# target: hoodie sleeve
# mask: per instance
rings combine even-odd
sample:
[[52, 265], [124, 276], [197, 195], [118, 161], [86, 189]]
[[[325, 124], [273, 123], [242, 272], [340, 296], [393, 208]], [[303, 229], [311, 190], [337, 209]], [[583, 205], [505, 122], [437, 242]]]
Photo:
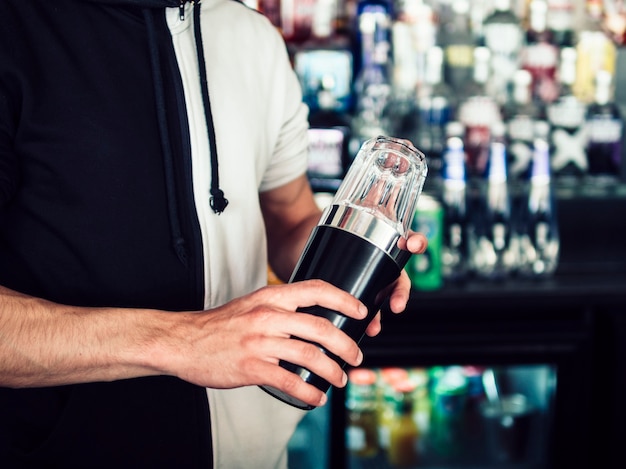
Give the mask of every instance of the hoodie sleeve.
[[282, 69], [284, 86], [283, 119], [273, 151], [272, 157], [260, 187], [260, 192], [272, 189], [289, 182], [306, 171], [308, 151], [308, 108], [302, 101], [302, 95], [300, 85], [285, 53], [284, 59], [279, 64]]

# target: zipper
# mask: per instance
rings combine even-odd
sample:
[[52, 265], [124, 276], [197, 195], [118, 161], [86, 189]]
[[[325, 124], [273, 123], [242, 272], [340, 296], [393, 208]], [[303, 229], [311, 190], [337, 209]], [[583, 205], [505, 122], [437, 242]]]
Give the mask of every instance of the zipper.
[[[207, 286], [205, 289], [205, 278], [209, 278], [208, 263], [205, 270], [204, 254], [197, 255], [204, 252], [202, 233], [192, 184], [178, 184], [179, 190], [181, 186], [185, 188], [185, 192], [181, 191], [181, 202], [184, 201], [185, 209], [181, 215], [192, 227], [187, 237], [191, 247], [189, 251], [188, 261], [198, 301], [197, 307], [203, 309], [210, 300], [210, 285], [206, 282]], [[184, 181], [193, 181], [191, 140], [192, 132], [185, 100], [184, 87], [181, 72], [182, 65], [178, 61], [173, 47], [167, 51], [167, 66], [172, 75], [174, 84], [172, 88], [175, 95], [176, 106], [181, 138], [181, 153], [184, 166]]]
[[[189, 0], [179, 0], [179, 17], [180, 21], [184, 21], [185, 19], [185, 2]], [[198, 7], [201, 3], [201, 0], [191, 0], [190, 3], [194, 6], [198, 5]]]

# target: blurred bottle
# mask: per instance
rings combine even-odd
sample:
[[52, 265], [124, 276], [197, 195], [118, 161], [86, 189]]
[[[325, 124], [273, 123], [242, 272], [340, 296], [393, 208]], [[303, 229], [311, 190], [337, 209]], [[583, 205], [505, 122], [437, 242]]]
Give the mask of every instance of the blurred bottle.
[[433, 388], [433, 405], [431, 418], [430, 435], [431, 447], [435, 454], [444, 461], [453, 461], [463, 452], [465, 437], [464, 419], [467, 394], [467, 380], [461, 367], [453, 366], [442, 370]]
[[430, 396], [434, 396], [434, 391], [438, 382], [442, 378], [446, 371], [446, 366], [437, 365], [431, 367], [427, 370], [428, 380], [428, 393]]
[[427, 158], [428, 164], [432, 166], [432, 170], [440, 174], [442, 165], [442, 154], [444, 150], [446, 139], [445, 129], [453, 114], [449, 99], [442, 95], [431, 97], [430, 128], [432, 138], [432, 142], [430, 152]]
[[588, 165], [585, 150], [587, 143], [587, 134], [585, 125], [586, 105], [574, 94], [573, 89], [576, 77], [577, 61], [577, 51], [573, 48], [563, 48], [561, 52], [561, 61], [559, 70], [560, 92], [559, 98], [547, 107], [547, 118], [551, 128], [550, 144], [552, 149], [551, 164], [554, 176], [558, 179], [559, 185], [568, 186], [575, 189], [581, 178], [587, 171]]
[[452, 0], [451, 5], [450, 18], [446, 21], [441, 23], [438, 33], [438, 44], [442, 47], [444, 54], [444, 81], [457, 93], [472, 79], [473, 69], [473, 51], [475, 46], [474, 37], [472, 33], [469, 13], [470, 13], [470, 0]]
[[418, 447], [419, 447], [418, 453], [423, 454], [427, 447], [426, 440], [429, 434], [430, 422], [432, 408], [429, 393], [429, 377], [427, 369], [423, 368], [413, 368], [410, 372], [410, 379], [415, 384], [414, 399], [414, 418], [416, 422], [420, 436]]
[[281, 0], [259, 0], [258, 5], [259, 11], [264, 14], [277, 29], [281, 30]]
[[348, 421], [346, 431], [346, 445], [351, 454], [360, 457], [373, 457], [379, 452], [377, 423], [376, 398], [376, 374], [372, 369], [358, 368], [348, 371], [349, 379], [346, 404], [348, 416]]
[[342, 110], [342, 104], [336, 99], [333, 91], [335, 87], [334, 76], [326, 75], [321, 80], [317, 96], [317, 109], [312, 112], [309, 117], [310, 126], [308, 131], [309, 141], [309, 148], [307, 173], [313, 192], [328, 192], [333, 193], [337, 190], [343, 179], [351, 162], [349, 151], [349, 144], [351, 137], [351, 123]]
[[477, 46], [485, 46], [484, 29], [484, 21], [492, 12], [493, 4], [493, 0], [470, 0], [470, 21], [472, 34], [474, 38], [474, 44]]
[[578, 32], [578, 39], [576, 44], [577, 58], [576, 78], [573, 88], [574, 92], [579, 99], [587, 104], [593, 102], [595, 95], [595, 82], [597, 72], [603, 70], [613, 74], [615, 73], [617, 53], [616, 47], [601, 26], [602, 18], [602, 0], [586, 0], [585, 5], [585, 13], [583, 17], [583, 23]]
[[309, 40], [316, 44], [330, 44], [334, 40], [338, 40], [339, 37], [335, 29], [336, 19], [339, 14], [338, 10], [339, 6], [337, 0], [315, 0], [313, 3], [313, 9], [311, 21], [311, 31]]
[[524, 44], [524, 34], [520, 20], [513, 11], [511, 7], [511, 0], [494, 0], [494, 11], [485, 19], [483, 27], [485, 38], [485, 44], [491, 52], [491, 63], [490, 92], [499, 104], [503, 104], [508, 100], [509, 87], [514, 74], [519, 67], [520, 53]]
[[[354, 43], [353, 47], [355, 56], [355, 76], [358, 76], [363, 65], [366, 59], [363, 55], [372, 47], [366, 43], [371, 42], [368, 37], [372, 35], [372, 29], [377, 28], [379, 32], [377, 41], [388, 44], [388, 49], [383, 53], [389, 56], [392, 52], [389, 48], [392, 39], [391, 36], [392, 21], [394, 14], [394, 8], [392, 0], [349, 0], [347, 8], [352, 20], [351, 24]], [[360, 23], [364, 17], [368, 21], [364, 24]], [[371, 25], [373, 20], [374, 26]]]
[[431, 3], [423, 0], [404, 2], [403, 15], [410, 26], [412, 43], [412, 55], [413, 59], [416, 63], [418, 87], [425, 83], [427, 71], [427, 55], [431, 48], [437, 46], [437, 36], [438, 28], [436, 14]]
[[527, 178], [532, 156], [532, 150], [535, 122], [542, 117], [542, 109], [532, 101], [531, 88], [532, 78], [530, 73], [526, 70], [517, 70], [513, 80], [514, 85], [511, 101], [504, 107], [503, 114], [507, 132], [509, 167], [509, 177], [511, 181], [518, 181]]
[[617, 183], [620, 173], [621, 163], [623, 120], [619, 108], [613, 99], [612, 76], [609, 72], [601, 70], [596, 75], [595, 99], [587, 111], [586, 122], [588, 137], [586, 150], [588, 163], [588, 174], [595, 185], [610, 186]]
[[524, 277], [540, 278], [551, 276], [557, 268], [560, 244], [558, 223], [556, 209], [556, 203], [553, 192], [550, 164], [549, 143], [548, 144], [549, 125], [545, 122], [541, 121], [536, 124], [536, 136], [534, 142], [534, 148], [532, 166], [527, 199], [523, 221], [521, 237], [520, 252], [523, 257], [518, 271]]
[[414, 412], [415, 408], [414, 399], [415, 384], [408, 379], [394, 383], [398, 398], [396, 412], [396, 416], [391, 425], [389, 447], [387, 453], [389, 464], [394, 467], [405, 468], [415, 466], [419, 461], [418, 442], [419, 444], [419, 430], [414, 417]]
[[421, 79], [420, 74], [419, 64], [415, 56], [416, 52], [414, 48], [412, 25], [405, 21], [401, 20], [397, 20], [392, 23], [391, 31], [392, 71], [391, 76], [393, 101], [395, 106], [402, 105], [412, 102], [417, 88]]
[[459, 105], [457, 120], [461, 122], [465, 129], [464, 143], [467, 156], [467, 169], [470, 180], [482, 178], [485, 172], [489, 154], [490, 130], [494, 123], [501, 120], [500, 110], [498, 105], [486, 89], [486, 83], [489, 77], [490, 51], [484, 47], [475, 47], [474, 52], [474, 67], [473, 80], [466, 85], [462, 92], [462, 100]]
[[418, 100], [412, 113], [410, 131], [406, 134], [408, 139], [414, 142], [416, 146], [423, 150], [426, 156], [431, 176], [425, 186], [427, 191], [438, 193], [441, 177], [441, 168], [442, 164], [441, 157], [445, 140], [444, 129], [449, 117], [447, 102], [444, 97], [423, 97]]
[[444, 212], [444, 217], [442, 243], [442, 274], [445, 282], [459, 282], [466, 279], [468, 272], [468, 240], [467, 191], [465, 169], [465, 152], [462, 138], [464, 131], [462, 124], [455, 121], [449, 123], [447, 127], [447, 142], [445, 151], [443, 155], [443, 164], [442, 201]]
[[484, 369], [484, 367], [473, 365], [467, 365], [463, 367], [463, 372], [467, 380], [467, 398], [466, 407], [472, 407], [478, 410], [479, 404], [486, 398], [482, 381], [482, 376]]
[[333, 32], [339, 36], [346, 37], [353, 37], [353, 24], [355, 5], [353, 0], [334, 0], [334, 10], [335, 12], [333, 22]]
[[418, 256], [412, 256], [407, 267], [408, 272], [412, 282], [413, 287], [419, 290], [435, 290], [441, 288], [443, 284], [442, 269], [441, 260], [442, 248], [443, 209], [440, 202], [433, 196], [426, 194], [422, 194], [418, 201], [415, 216], [413, 220], [413, 230], [423, 233], [426, 237], [428, 241], [428, 246], [425, 252]]
[[316, 0], [280, 0], [280, 26], [284, 39], [289, 43], [302, 43], [310, 39], [312, 32], [313, 21], [315, 9]]
[[491, 57], [491, 51], [486, 46], [478, 46], [473, 49], [472, 70], [471, 78], [463, 82], [460, 89], [456, 94], [459, 101], [459, 106], [462, 106], [463, 101], [475, 96], [488, 96], [487, 83], [491, 73], [490, 67]]
[[508, 187], [507, 157], [506, 146], [504, 139], [505, 132], [503, 123], [497, 123], [492, 128], [492, 140], [490, 145], [489, 160], [484, 192], [481, 196], [479, 213], [475, 222], [474, 231], [476, 238], [471, 247], [472, 266], [477, 275], [482, 278], [497, 281], [505, 279], [515, 267], [515, 259], [511, 259], [510, 243], [511, 231], [511, 204]]
[[443, 80], [443, 50], [439, 47], [432, 47], [427, 54], [425, 84], [419, 89], [417, 102], [418, 111], [412, 114], [419, 118], [410, 139], [427, 155], [429, 168], [432, 175], [440, 175], [441, 167], [441, 157], [445, 143], [445, 128], [454, 112], [455, 100], [452, 90]]
[[409, 373], [405, 368], [393, 367], [381, 368], [379, 375], [378, 418], [378, 436], [380, 448], [386, 451], [389, 447], [390, 441], [390, 434], [393, 423], [396, 418], [396, 414], [399, 398], [397, 390], [395, 386], [397, 382], [404, 381], [409, 378]]
[[[427, 156], [431, 152], [433, 145], [433, 136], [431, 130], [431, 120], [432, 102], [429, 96], [421, 97], [417, 96], [413, 104], [411, 112], [407, 115], [404, 124], [405, 134], [409, 140], [413, 141], [417, 147], [419, 147]], [[436, 170], [434, 174], [439, 173]]]
[[392, 27], [393, 82], [394, 88], [394, 94], [399, 100], [403, 98], [411, 102], [414, 100], [415, 92], [425, 84], [427, 69], [427, 55], [430, 48], [436, 46], [436, 36], [437, 26], [435, 22], [435, 16], [432, 8], [429, 4], [419, 1], [401, 2], [395, 2], [395, 20]]
[[554, 43], [560, 48], [574, 46], [575, 36], [575, 4], [574, 0], [547, 0], [548, 8], [546, 18], [547, 27], [551, 34]]
[[483, 420], [480, 411], [480, 407], [485, 398], [485, 394], [482, 379], [484, 368], [474, 365], [463, 366], [463, 372], [467, 381], [467, 394], [465, 408], [465, 430], [467, 437], [468, 451], [468, 455], [476, 460], [482, 456], [484, 437]]
[[450, 116], [455, 104], [455, 96], [452, 89], [444, 79], [444, 69], [445, 65], [444, 52], [443, 48], [436, 46], [432, 46], [428, 51], [426, 55], [426, 60], [425, 79], [423, 85], [418, 92], [420, 96], [433, 98], [438, 97], [445, 99], [448, 116]]
[[626, 42], [626, 5], [623, 0], [603, 0], [603, 26], [609, 36], [616, 45], [623, 46]]
[[356, 107], [353, 131], [357, 139], [353, 145], [353, 149], [359, 148], [364, 141], [379, 135], [388, 135], [392, 134], [386, 114], [387, 107], [391, 99], [392, 85], [390, 77], [390, 47], [392, 18], [390, 6], [387, 2], [364, 0], [358, 4], [357, 19], [358, 29], [357, 34], [360, 47], [360, 68], [355, 78], [354, 86], [356, 101]]
[[551, 33], [547, 29], [546, 23], [548, 6], [546, 0], [532, 0], [530, 4], [530, 21], [529, 28], [526, 33], [526, 43], [522, 51], [522, 68], [530, 72], [532, 79], [531, 94], [533, 99], [545, 103], [553, 102], [559, 95], [556, 74], [559, 59], [559, 48], [554, 44]]

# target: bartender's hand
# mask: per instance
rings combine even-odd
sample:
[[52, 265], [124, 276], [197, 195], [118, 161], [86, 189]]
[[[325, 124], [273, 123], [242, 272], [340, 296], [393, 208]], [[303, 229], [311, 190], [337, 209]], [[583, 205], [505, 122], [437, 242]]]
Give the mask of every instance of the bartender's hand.
[[[405, 270], [403, 270], [397, 281], [391, 286], [389, 296], [389, 302], [390, 310], [395, 313], [400, 313], [404, 311], [410, 296], [411, 282]], [[407, 239], [400, 238], [399, 243], [399, 247], [408, 250], [414, 254], [422, 254], [427, 249], [427, 238], [421, 233], [411, 232]], [[366, 330], [367, 336], [376, 336], [381, 330], [381, 315], [380, 311], [371, 322]]]
[[[308, 280], [289, 284], [265, 287], [203, 314], [194, 315], [196, 336], [186, 339], [195, 345], [191, 348], [198, 356], [185, 356], [185, 363], [193, 365], [178, 376], [204, 386], [225, 388], [246, 385], [270, 385], [312, 406], [322, 406], [327, 400], [326, 394], [302, 380], [299, 376], [280, 367], [278, 361], [283, 360], [303, 367], [320, 376], [334, 386], [343, 387], [347, 382], [347, 375], [337, 363], [311, 343], [317, 343], [352, 366], [360, 365], [364, 356], [356, 342], [326, 319], [312, 315], [295, 313], [298, 308], [317, 305], [334, 310], [354, 319], [364, 319], [367, 315], [367, 308], [353, 296], [322, 280]], [[403, 312], [409, 299], [411, 283], [406, 271], [402, 271], [400, 278], [389, 287], [390, 309], [396, 313]], [[428, 245], [425, 236], [419, 233], [411, 233], [407, 239], [401, 239], [399, 247], [415, 254], [423, 253]], [[380, 330], [380, 312], [367, 328], [367, 335], [376, 335]], [[292, 335], [304, 340], [292, 340]]]
[[[326, 319], [309, 314], [296, 313], [297, 308], [317, 305], [334, 310], [355, 319], [364, 319], [367, 315], [367, 308], [353, 296], [323, 280], [307, 280], [288, 284], [265, 287], [209, 311], [185, 315], [187, 324], [177, 333], [180, 337], [172, 343], [181, 345], [178, 353], [168, 355], [167, 373], [202, 386], [217, 388], [231, 388], [248, 385], [270, 385], [310, 405], [319, 406], [327, 402], [325, 393], [305, 382], [297, 375], [279, 366], [279, 361], [284, 360], [303, 367], [320, 376], [334, 386], [343, 387], [347, 381], [347, 375], [338, 364], [312, 343], [317, 343], [352, 366], [358, 366], [364, 357], [356, 342]], [[304, 340], [292, 340], [292, 335]]]

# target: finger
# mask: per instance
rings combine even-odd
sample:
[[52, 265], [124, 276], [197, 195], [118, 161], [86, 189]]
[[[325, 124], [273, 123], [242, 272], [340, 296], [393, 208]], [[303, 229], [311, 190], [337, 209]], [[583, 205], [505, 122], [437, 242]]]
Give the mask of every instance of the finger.
[[285, 330], [291, 335], [312, 343], [318, 344], [333, 354], [339, 357], [347, 363], [353, 366], [358, 366], [363, 357], [360, 349], [355, 341], [325, 318], [305, 313], [299, 313], [288, 318], [288, 325]]
[[257, 369], [263, 378], [260, 382], [262, 386], [269, 386], [277, 389], [305, 403], [316, 407], [324, 405], [327, 401], [327, 394], [315, 387], [307, 383], [299, 376], [279, 366], [273, 365], [266, 362], [259, 364]]
[[410, 297], [411, 282], [405, 270], [403, 270], [395, 283], [393, 291], [391, 293], [389, 300], [389, 305], [392, 312], [396, 313], [400, 313], [405, 310], [405, 309]]
[[421, 233], [415, 232], [411, 232], [406, 240], [406, 245], [405, 249], [409, 250], [412, 254], [420, 254], [424, 253], [427, 247], [428, 243], [427, 238]]
[[271, 287], [278, 290], [279, 295], [274, 295], [273, 303], [279, 305], [283, 308], [294, 310], [300, 307], [319, 306], [340, 312], [345, 315], [355, 319], [362, 319], [366, 317], [368, 313], [367, 307], [352, 295], [340, 289], [325, 281], [317, 279], [301, 281], [290, 284]]
[[318, 345], [294, 338], [292, 339], [279, 339], [267, 345], [279, 353], [280, 357], [275, 357], [301, 367], [321, 377], [334, 386], [341, 387], [345, 386], [347, 380], [347, 376], [340, 365], [333, 359], [326, 354], [322, 350]]
[[368, 326], [366, 330], [366, 334], [370, 337], [373, 337], [379, 334], [382, 329], [381, 320], [381, 315], [380, 310], [373, 319]]

